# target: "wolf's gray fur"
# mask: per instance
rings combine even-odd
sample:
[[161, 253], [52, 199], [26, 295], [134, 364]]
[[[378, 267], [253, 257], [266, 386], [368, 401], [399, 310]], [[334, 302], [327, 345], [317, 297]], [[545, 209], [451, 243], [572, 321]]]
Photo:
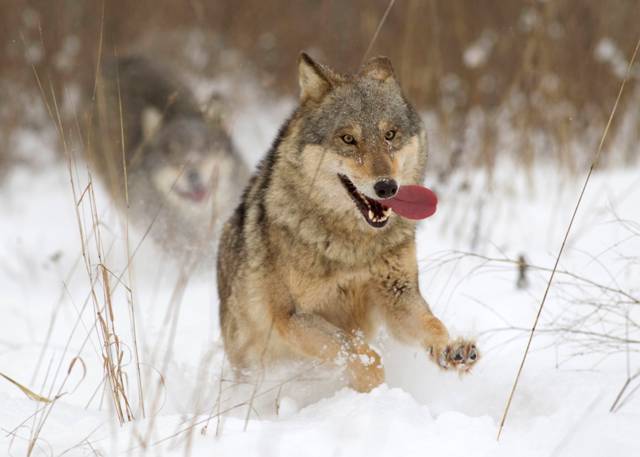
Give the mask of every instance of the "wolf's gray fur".
[[173, 254], [212, 255], [215, 245], [212, 239], [216, 229], [228, 216], [239, 199], [241, 190], [248, 178], [247, 168], [237, 153], [229, 135], [221, 122], [219, 113], [201, 109], [190, 90], [166, 67], [139, 56], [116, 58], [107, 62], [98, 76], [91, 114], [89, 121], [87, 153], [94, 170], [123, 210], [128, 202], [127, 213], [142, 232], [150, 228], [150, 236]]
[[[301, 98], [299, 107], [281, 129], [273, 145], [246, 189], [242, 201], [225, 227], [220, 243], [217, 266], [221, 329], [228, 358], [237, 371], [250, 373], [283, 361], [296, 359], [346, 363], [350, 385], [361, 392], [369, 390], [385, 380], [380, 356], [367, 344], [383, 322], [397, 339], [423, 347], [441, 367], [467, 371], [479, 357], [473, 342], [450, 339], [446, 327], [434, 316], [419, 292], [415, 244], [415, 223], [390, 213], [372, 200], [374, 183], [392, 178], [401, 185], [420, 184], [424, 178], [427, 154], [425, 130], [419, 117], [403, 96], [388, 58], [373, 58], [355, 75], [340, 75], [302, 54], [299, 64]], [[355, 198], [369, 206], [369, 212], [357, 206]]]

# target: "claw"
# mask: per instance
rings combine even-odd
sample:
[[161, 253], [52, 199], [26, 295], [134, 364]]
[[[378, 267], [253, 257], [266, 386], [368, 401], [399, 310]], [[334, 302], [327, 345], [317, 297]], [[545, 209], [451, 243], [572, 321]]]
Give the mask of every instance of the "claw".
[[441, 352], [438, 358], [438, 364], [443, 368], [448, 368], [448, 348], [445, 349], [445, 350]]

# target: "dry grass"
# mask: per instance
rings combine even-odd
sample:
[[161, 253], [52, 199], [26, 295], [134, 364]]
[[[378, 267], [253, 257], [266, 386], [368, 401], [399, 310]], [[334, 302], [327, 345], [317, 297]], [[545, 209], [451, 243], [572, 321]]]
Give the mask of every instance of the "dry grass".
[[[102, 236], [102, 224], [94, 190], [93, 180], [90, 173], [85, 184], [82, 179], [72, 143], [75, 138], [71, 133], [74, 129], [66, 125], [61, 114], [56, 90], [53, 84], [46, 86], [41, 83], [42, 79], [34, 67], [34, 72], [48, 112], [56, 127], [67, 165], [81, 247], [81, 263], [87, 276], [88, 294], [68, 339], [63, 356], [50, 382], [50, 401], [27, 420], [33, 422], [28, 440], [27, 455], [31, 455], [40, 445], [40, 434], [57, 400], [66, 394], [65, 387], [76, 365], [82, 365], [83, 373], [80, 384], [86, 376], [86, 367], [80, 355], [85, 346], [92, 338], [96, 338], [104, 374], [102, 383], [108, 392], [114, 414], [121, 425], [135, 418], [127, 381], [137, 376], [138, 386], [142, 386], [140, 375], [135, 328], [135, 313], [129, 313], [136, 356], [133, 370], [126, 370], [124, 363], [124, 350], [121, 335], [122, 331], [117, 324], [116, 309], [121, 308], [122, 301], [114, 292], [119, 285], [125, 290], [125, 301], [132, 311], [132, 286], [122, 282], [122, 274], [116, 275], [107, 264], [109, 249], [105, 249]], [[85, 311], [90, 305], [93, 310], [93, 326], [88, 329], [82, 345], [70, 362], [64, 379], [58, 383], [58, 376], [69, 345]], [[48, 344], [57, 315], [54, 311], [46, 338], [45, 349]], [[136, 407], [144, 412], [144, 405], [140, 388], [140, 402]], [[36, 375], [43, 360], [42, 353], [36, 367]], [[68, 276], [74, 275], [78, 261]], [[80, 128], [78, 123], [73, 127]]]
[[638, 51], [640, 48], [640, 38], [636, 45], [632, 56], [627, 67], [625, 75], [618, 92], [603, 132], [597, 149], [592, 160], [577, 201], [573, 210], [553, 267], [542, 298], [534, 321], [531, 328], [529, 338], [516, 376], [510, 394], [506, 403], [504, 413], [498, 430], [497, 439], [499, 439], [509, 411], [512, 400], [520, 378], [522, 370], [526, 362], [532, 341], [551, 286], [574, 223], [576, 217], [591, 177], [594, 170], [599, 164], [609, 129], [616, 114], [625, 87], [636, 59]]
[[[640, 388], [640, 369], [637, 356], [640, 352], [640, 324], [635, 317], [640, 300], [636, 290], [618, 285], [606, 264], [601, 264], [605, 277], [592, 278], [566, 269], [558, 269], [532, 264], [526, 264], [527, 284], [535, 275], [548, 284], [548, 275], [556, 274], [555, 289], [556, 301], [563, 303], [562, 307], [546, 316], [543, 324], [536, 328], [536, 334], [552, 336], [550, 345], [563, 348], [568, 355], [556, 362], [559, 367], [581, 356], [598, 354], [604, 359], [622, 355], [626, 366], [626, 375], [618, 392], [610, 392], [614, 399], [610, 408], [613, 413], [623, 408]], [[446, 254], [441, 260], [442, 264], [458, 262], [463, 259], [475, 259], [480, 263], [472, 270], [477, 274], [490, 271], [494, 273], [506, 270], [521, 271], [522, 262], [521, 258], [492, 257], [471, 252], [454, 251]], [[495, 336], [504, 332], [514, 332], [518, 338], [531, 336], [531, 328], [519, 327], [498, 315], [505, 325], [500, 327], [484, 329], [478, 336], [483, 337]], [[623, 221], [616, 222], [631, 235], [613, 246], [618, 247], [636, 241], [640, 235], [638, 227]], [[629, 265], [636, 264], [637, 258], [628, 258]], [[599, 262], [598, 256], [593, 256], [591, 262]]]
[[[100, 390], [107, 399], [116, 421], [120, 424], [147, 417], [147, 423], [138, 426], [132, 437], [131, 447], [144, 449], [154, 446], [157, 413], [162, 409], [165, 378], [164, 374], [174, 360], [174, 342], [185, 291], [200, 260], [192, 253], [179, 260], [180, 266], [158, 337], [159, 341], [145, 355], [145, 371], [141, 367], [134, 300], [135, 279], [132, 273], [135, 257], [151, 228], [147, 228], [142, 237], [133, 248], [129, 236], [129, 224], [126, 204], [121, 213], [123, 240], [112, 240], [111, 236], [103, 236], [106, 228], [111, 231], [103, 219], [105, 208], [99, 208], [92, 173], [75, 154], [82, 149], [82, 141], [89, 137], [86, 125], [79, 123], [77, 115], [66, 118], [61, 114], [59, 100], [54, 83], [45, 84], [36, 67], [33, 71], [47, 112], [57, 131], [68, 171], [80, 242], [81, 255], [67, 276], [67, 281], [77, 273], [78, 267], [82, 267], [88, 291], [68, 338], [67, 344], [54, 375], [50, 377], [48, 368], [45, 377], [49, 386], [49, 398], [36, 394], [22, 384], [10, 380], [27, 395], [46, 404], [20, 425], [31, 424], [31, 431], [28, 437], [22, 437], [15, 430], [10, 433], [14, 440], [21, 438], [27, 442], [27, 456], [46, 445], [40, 435], [56, 402], [62, 397], [71, 374], [80, 364], [84, 371], [80, 384], [85, 380], [86, 367], [80, 356], [89, 342], [93, 343], [103, 371], [102, 380], [89, 400], [89, 405]], [[251, 404], [255, 395], [227, 409], [222, 408], [222, 379], [218, 380], [219, 386], [218, 396], [213, 404], [208, 403], [209, 397], [201, 392], [210, 390], [208, 374], [211, 361], [210, 357], [199, 366], [201, 383], [196, 383], [192, 396], [196, 410], [218, 411], [210, 416], [220, 418], [227, 412]], [[69, 364], [66, 376], [59, 382], [59, 375], [69, 344], [87, 313], [91, 315], [92, 325], [88, 327], [82, 343]], [[48, 347], [53, 329], [57, 321], [57, 308], [52, 314], [42, 353], [37, 362], [35, 379], [44, 360], [44, 350]], [[120, 248], [125, 250], [127, 262], [119, 272], [110, 262], [112, 251]], [[192, 425], [185, 429], [187, 450], [197, 424], [201, 423], [196, 412], [183, 420]], [[208, 227], [210, 237], [201, 243], [211, 243], [217, 223], [214, 211]], [[90, 437], [84, 437], [76, 447], [91, 447]], [[133, 363], [125, 361], [125, 352], [130, 352]], [[137, 386], [137, 398], [133, 395], [132, 380]], [[215, 192], [217, 182], [212, 182], [211, 186]], [[125, 168], [119, 171], [126, 177], [127, 172]], [[125, 331], [126, 327], [128, 323], [129, 335]]]

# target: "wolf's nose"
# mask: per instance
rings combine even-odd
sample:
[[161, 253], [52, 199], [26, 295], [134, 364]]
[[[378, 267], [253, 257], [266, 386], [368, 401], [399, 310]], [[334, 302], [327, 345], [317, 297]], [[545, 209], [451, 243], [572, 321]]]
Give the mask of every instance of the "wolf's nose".
[[192, 185], [196, 185], [200, 184], [200, 175], [198, 171], [196, 170], [189, 170], [187, 174], [187, 178], [190, 184]]
[[391, 179], [385, 179], [378, 180], [374, 185], [374, 190], [377, 196], [384, 199], [393, 197], [397, 192], [398, 186], [395, 180]]

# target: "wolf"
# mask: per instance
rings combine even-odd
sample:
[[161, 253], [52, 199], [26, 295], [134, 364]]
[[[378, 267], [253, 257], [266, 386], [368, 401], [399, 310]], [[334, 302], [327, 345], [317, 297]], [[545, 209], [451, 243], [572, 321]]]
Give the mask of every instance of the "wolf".
[[427, 153], [426, 133], [419, 116], [403, 95], [388, 58], [371, 58], [356, 75], [343, 75], [301, 53], [298, 68], [300, 104], [280, 130], [278, 136], [250, 182], [238, 207], [223, 229], [218, 251], [217, 278], [221, 332], [228, 359], [240, 377], [289, 361], [304, 360], [344, 366], [351, 388], [365, 393], [384, 381], [384, 370], [380, 356], [369, 344], [382, 324], [401, 342], [421, 346], [441, 368], [466, 372], [477, 362], [480, 353], [473, 341], [451, 338], [446, 327], [432, 312], [419, 291], [415, 241], [416, 221], [399, 216], [387, 205], [402, 186], [420, 184], [425, 176]]
[[102, 181], [119, 206], [143, 232], [148, 231], [151, 237], [170, 253], [203, 258], [203, 253], [210, 253], [210, 264], [215, 264], [215, 244], [211, 239], [236, 207], [250, 174], [246, 165], [238, 153], [224, 125], [220, 99], [214, 96], [203, 110], [192, 93], [167, 66], [144, 57], [135, 55], [110, 59], [103, 65], [94, 85], [88, 123], [87, 156], [94, 172]]

